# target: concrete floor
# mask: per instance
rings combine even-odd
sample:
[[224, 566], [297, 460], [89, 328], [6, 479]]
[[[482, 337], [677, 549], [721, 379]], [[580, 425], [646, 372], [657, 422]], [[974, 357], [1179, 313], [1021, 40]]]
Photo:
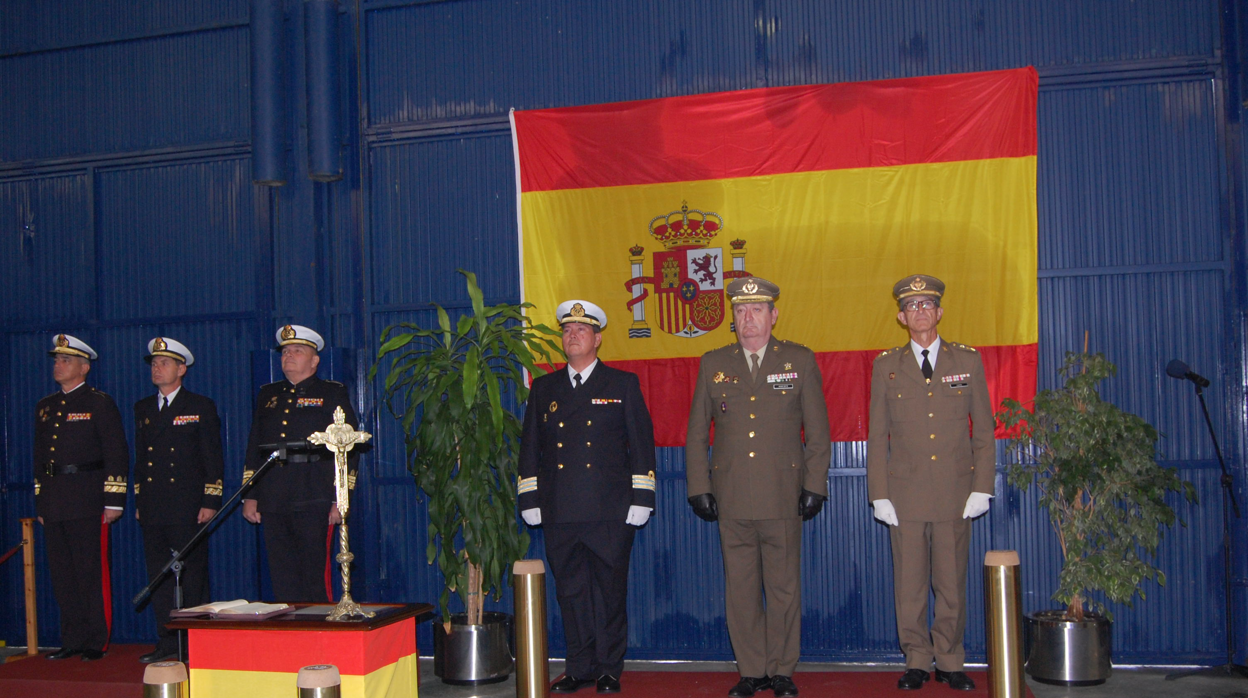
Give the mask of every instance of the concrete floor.
[[[1110, 679], [1103, 685], [1090, 687], [1060, 687], [1043, 684], [1028, 679], [1028, 685], [1036, 698], [1205, 698], [1248, 698], [1248, 679], [1234, 678], [1191, 677], [1175, 681], [1166, 681], [1165, 676], [1171, 671], [1157, 668], [1116, 667]], [[420, 663], [421, 681], [419, 690], [421, 698], [514, 698], [516, 694], [514, 674], [506, 681], [496, 684], [474, 687], [449, 686], [433, 675], [432, 659], [423, 659]], [[736, 680], [735, 665], [729, 662], [658, 662], [628, 661], [622, 681], [626, 684], [628, 671], [725, 671], [724, 696]], [[801, 663], [794, 678], [800, 690], [802, 671], [888, 671], [902, 674], [903, 666]], [[915, 695], [941, 696], [951, 695], [945, 686], [933, 684]], [[549, 667], [552, 680], [561, 674], [563, 663], [554, 659]], [[596, 696], [592, 689], [582, 691], [576, 695]], [[762, 692], [760, 698], [770, 698], [769, 692]]]

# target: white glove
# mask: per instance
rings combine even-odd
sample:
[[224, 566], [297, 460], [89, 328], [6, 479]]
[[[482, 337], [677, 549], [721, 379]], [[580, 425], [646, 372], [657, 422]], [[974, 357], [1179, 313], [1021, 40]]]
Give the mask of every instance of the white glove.
[[964, 510], [963, 519], [973, 519], [989, 511], [991, 495], [979, 492], [972, 492], [968, 497]]
[[541, 517], [540, 508], [532, 508], [521, 511], [521, 515], [524, 521], [530, 526], [536, 526], [541, 525]]
[[900, 524], [894, 507], [889, 499], [879, 499], [872, 502], [874, 510], [874, 517], [878, 520], [891, 526], [896, 526]]
[[637, 505], [631, 505], [626, 518], [626, 524], [639, 527], [645, 524], [650, 516], [653, 509]]

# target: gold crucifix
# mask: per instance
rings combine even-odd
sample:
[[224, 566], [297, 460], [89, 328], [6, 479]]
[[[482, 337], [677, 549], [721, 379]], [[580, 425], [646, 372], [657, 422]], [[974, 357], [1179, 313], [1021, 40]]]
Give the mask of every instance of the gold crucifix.
[[335, 455], [335, 484], [336, 504], [342, 519], [340, 526], [340, 552], [335, 558], [341, 568], [343, 594], [339, 602], [327, 619], [331, 621], [346, 620], [354, 616], [373, 617], [375, 612], [365, 612], [361, 606], [353, 600], [350, 594], [350, 563], [354, 556], [349, 552], [347, 519], [349, 508], [348, 453], [356, 445], [368, 441], [372, 435], [366, 432], [358, 431], [345, 422], [345, 413], [340, 405], [334, 412], [334, 422], [325, 428], [324, 432], [316, 432], [308, 437], [308, 442], [324, 446]]

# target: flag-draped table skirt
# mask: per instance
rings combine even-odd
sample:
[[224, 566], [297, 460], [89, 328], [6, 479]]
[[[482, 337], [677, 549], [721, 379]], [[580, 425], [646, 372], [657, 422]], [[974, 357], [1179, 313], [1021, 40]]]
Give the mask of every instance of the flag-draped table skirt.
[[332, 664], [341, 672], [341, 696], [355, 698], [416, 698], [418, 685], [415, 622], [430, 615], [431, 607], [426, 604], [370, 605], [365, 608], [378, 612], [375, 618], [328, 623], [322, 613], [311, 614], [303, 609], [331, 610], [332, 606], [300, 604], [295, 613], [259, 621], [208, 619], [185, 619], [172, 622], [169, 627], [188, 630], [188, 653], [191, 689], [197, 698], [246, 696], [250, 698], [288, 698], [295, 693], [297, 673], [305, 665]]

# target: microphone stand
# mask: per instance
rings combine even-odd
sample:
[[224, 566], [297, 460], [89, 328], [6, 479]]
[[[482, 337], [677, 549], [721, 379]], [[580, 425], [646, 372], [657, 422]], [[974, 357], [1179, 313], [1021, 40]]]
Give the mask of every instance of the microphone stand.
[[[209, 536], [217, 522], [229, 515], [234, 507], [244, 494], [250, 491], [259, 478], [273, 463], [286, 458], [286, 448], [279, 446], [239, 489], [221, 506], [210, 520], [201, 526], [196, 533], [181, 550], [173, 550], [171, 559], [149, 584], [132, 598], [132, 604], [136, 611], [141, 611], [150, 599], [152, 594], [168, 575], [173, 574], [175, 581], [175, 608], [180, 610], [183, 605], [183, 595], [181, 581], [181, 574], [185, 564], [185, 559], [201, 540]], [[178, 632], [178, 653], [180, 661], [185, 661], [185, 649], [182, 643], [182, 634]], [[159, 624], [162, 619], [156, 619]]]
[[1233, 511], [1237, 519], [1242, 517], [1234, 494], [1232, 474], [1228, 471], [1214, 431], [1201, 386], [1197, 383], [1195, 388], [1222, 472], [1220, 482], [1222, 489], [1223, 555], [1224, 567], [1226, 638], [1226, 663], [1222, 665], [1172, 673], [1166, 676], [1164, 680], [1171, 681], [1191, 676], [1207, 676], [1248, 678], [1248, 667], [1234, 663], [1234, 615], [1233, 610], [1230, 512]]

